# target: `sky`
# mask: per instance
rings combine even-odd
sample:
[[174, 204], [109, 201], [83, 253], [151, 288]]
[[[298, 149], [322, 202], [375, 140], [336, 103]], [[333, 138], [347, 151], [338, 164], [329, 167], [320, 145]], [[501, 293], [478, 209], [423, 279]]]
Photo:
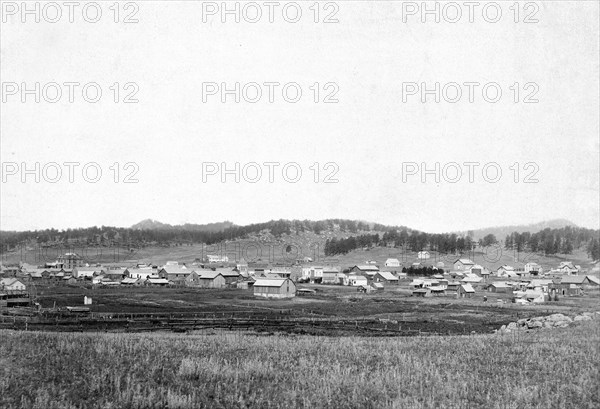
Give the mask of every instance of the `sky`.
[[118, 13], [112, 2], [99, 1], [99, 10], [80, 2], [70, 17], [66, 5], [57, 10], [40, 2], [39, 23], [35, 14], [24, 14], [20, 2], [3, 2], [0, 41], [2, 100], [0, 107], [0, 157], [2, 164], [0, 223], [1, 230], [60, 229], [98, 225], [129, 226], [147, 217], [171, 224], [231, 221], [240, 225], [278, 219], [357, 219], [438, 232], [532, 223], [560, 217], [591, 229], [600, 226], [600, 86], [598, 1], [520, 2], [517, 16], [512, 2], [482, 2], [470, 15], [463, 3], [427, 2], [431, 9], [440, 8], [438, 23], [435, 14], [422, 14], [421, 2], [377, 1], [281, 2], [271, 12], [264, 3], [226, 2], [232, 13], [223, 13], [221, 2], [181, 1], [119, 2]]

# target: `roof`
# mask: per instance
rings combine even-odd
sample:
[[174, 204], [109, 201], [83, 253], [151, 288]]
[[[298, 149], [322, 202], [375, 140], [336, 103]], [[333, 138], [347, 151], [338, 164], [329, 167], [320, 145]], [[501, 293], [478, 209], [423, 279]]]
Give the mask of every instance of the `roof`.
[[296, 290], [301, 293], [316, 293], [316, 290], [312, 289], [303, 288], [301, 289]]
[[462, 284], [461, 286], [464, 292], [470, 293], [474, 293], [476, 291], [473, 288], [470, 284]]
[[178, 265], [166, 265], [162, 267], [160, 271], [164, 271], [168, 274], [189, 274], [193, 271], [192, 270]]
[[262, 279], [257, 279], [254, 284], [254, 287], [280, 287], [284, 284], [287, 279], [274, 279], [260, 278]]
[[460, 262], [466, 265], [474, 265], [475, 263], [469, 259], [460, 258], [462, 259], [458, 259], [453, 263]]
[[398, 262], [399, 264], [399, 260], [396, 258], [388, 258], [386, 261], [386, 263], [391, 262], [395, 262], [393, 263]]
[[581, 275], [574, 275], [572, 276], [566, 276], [562, 277], [560, 283], [563, 284], [584, 284], [587, 279], [589, 281], [587, 276]]
[[503, 269], [507, 271], [514, 271], [514, 268], [511, 266], [507, 265], [503, 265], [499, 267], [498, 270]]
[[195, 271], [201, 279], [214, 279], [220, 275], [223, 276], [220, 272], [216, 271], [213, 271], [207, 270], [205, 271]]
[[445, 291], [445, 288], [442, 286], [434, 286], [430, 287], [430, 289], [432, 292], [438, 292]]
[[355, 265], [355, 266], [351, 268], [358, 268], [359, 270], [366, 271], [379, 271], [379, 268], [375, 265]]
[[19, 283], [22, 285], [24, 285], [21, 281], [16, 278], [4, 278], [0, 279], [0, 284], [4, 285], [5, 286], [11, 286], [17, 283]]
[[[214, 270], [216, 271], [215, 272], [221, 273], [224, 277], [227, 276], [232, 276], [237, 277], [241, 274], [237, 271], [229, 268], [218, 268]], [[198, 270], [195, 271], [199, 274]]]
[[384, 288], [383, 284], [379, 283], [374, 283], [371, 285], [375, 288], [380, 289]]
[[529, 285], [534, 286], [543, 286], [548, 285], [553, 283], [553, 280], [549, 279], [532, 279]]
[[138, 282], [138, 279], [136, 278], [126, 278], [121, 281], [122, 284], [132, 284]]
[[489, 285], [489, 286], [493, 286], [497, 288], [513, 288], [505, 282], [494, 282], [490, 284]]
[[76, 270], [79, 271], [100, 271], [104, 269], [103, 267], [97, 267], [99, 266], [94, 267], [85, 266], [81, 267], [76, 267]]
[[108, 275], [120, 275], [125, 274], [126, 270], [127, 271], [129, 270], [126, 268], [118, 268], [116, 269], [110, 269], [105, 271], [105, 274]]
[[600, 279], [597, 277], [589, 275], [587, 277], [591, 284], [592, 283], [598, 285], [600, 285]]
[[396, 281], [399, 279], [390, 272], [382, 271], [376, 273], [385, 279], [385, 280], [392, 281]]
[[480, 277], [466, 277], [461, 280], [461, 281], [465, 283], [478, 283], [482, 281], [482, 278]]
[[152, 284], [167, 284], [170, 282], [166, 279], [156, 278], [149, 278], [146, 280]]

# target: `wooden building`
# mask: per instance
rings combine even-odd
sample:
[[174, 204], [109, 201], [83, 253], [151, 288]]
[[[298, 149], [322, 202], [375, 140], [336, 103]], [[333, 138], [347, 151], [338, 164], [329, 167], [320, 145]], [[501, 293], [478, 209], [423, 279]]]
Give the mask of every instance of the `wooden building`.
[[296, 292], [296, 286], [291, 279], [257, 279], [253, 286], [254, 295], [269, 298], [290, 298], [295, 296]]

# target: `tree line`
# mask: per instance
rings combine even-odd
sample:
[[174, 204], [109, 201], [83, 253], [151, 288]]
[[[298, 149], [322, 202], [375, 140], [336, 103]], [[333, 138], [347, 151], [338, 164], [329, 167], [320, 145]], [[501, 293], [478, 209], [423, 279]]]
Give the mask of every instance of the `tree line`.
[[545, 255], [562, 254], [571, 254], [576, 249], [585, 248], [589, 257], [593, 260], [597, 260], [600, 258], [598, 242], [599, 231], [590, 229], [569, 226], [557, 229], [553, 229], [547, 228], [537, 233], [523, 232], [514, 232], [506, 236], [504, 243], [504, 248], [520, 252], [525, 251], [545, 253]]
[[442, 254], [453, 254], [471, 251], [477, 246], [503, 245], [507, 249], [519, 251], [542, 252], [548, 255], [560, 253], [569, 255], [576, 249], [585, 248], [590, 258], [597, 261], [600, 257], [599, 239], [600, 231], [591, 229], [570, 226], [556, 229], [547, 228], [537, 233], [523, 232], [514, 232], [505, 238], [504, 243], [499, 243], [494, 234], [488, 234], [477, 242], [468, 234], [463, 236], [453, 233], [430, 234], [400, 226], [389, 226], [344, 219], [328, 219], [319, 221], [303, 220], [275, 220], [243, 226], [234, 225], [219, 231], [205, 231], [184, 226], [171, 226], [167, 229], [139, 229], [105, 226], [62, 230], [52, 229], [19, 232], [9, 231], [0, 231], [0, 244], [2, 251], [12, 250], [19, 245], [36, 243], [45, 246], [50, 245], [67, 244], [74, 240], [79, 244], [94, 245], [114, 245], [134, 247], [143, 247], [149, 245], [178, 245], [200, 243], [211, 245], [230, 240], [247, 239], [266, 232], [278, 237], [309, 232], [319, 235], [325, 232], [339, 232], [352, 235], [346, 238], [327, 240], [325, 244], [325, 255], [330, 256], [347, 253], [358, 248], [378, 246], [402, 247], [414, 252], [425, 250], [436, 251]]

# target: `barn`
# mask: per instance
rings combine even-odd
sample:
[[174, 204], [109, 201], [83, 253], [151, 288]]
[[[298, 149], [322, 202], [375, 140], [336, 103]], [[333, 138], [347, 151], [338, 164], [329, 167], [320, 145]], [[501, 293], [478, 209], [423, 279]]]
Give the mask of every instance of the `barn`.
[[[214, 270], [216, 271], [214, 272], [220, 273], [223, 277], [224, 278], [227, 285], [234, 284], [240, 279], [240, 273], [234, 269], [226, 268], [219, 268]], [[201, 276], [204, 274], [200, 274]]]
[[512, 287], [504, 282], [493, 282], [487, 286], [487, 292], [504, 293], [508, 293], [512, 292]]
[[295, 296], [296, 292], [296, 286], [292, 280], [286, 278], [284, 279], [257, 279], [253, 286], [254, 295], [269, 298], [290, 298]]
[[379, 272], [379, 268], [377, 266], [373, 265], [356, 265], [349, 269], [350, 273], [363, 275], [364, 276], [368, 276], [372, 277], [373, 276], [378, 272]]
[[373, 281], [377, 283], [381, 283], [393, 285], [397, 285], [399, 281], [397, 277], [390, 272], [385, 272], [379, 271], [381, 272], [376, 273], [373, 279]]
[[565, 296], [576, 296], [583, 295], [583, 288], [590, 285], [591, 283], [587, 276], [581, 275], [567, 275], [563, 277], [556, 280], [551, 286], [557, 294]]
[[220, 272], [207, 270], [197, 270], [194, 274], [198, 274], [198, 278], [196, 282], [198, 287], [207, 288], [223, 288], [227, 285], [226, 280]]

